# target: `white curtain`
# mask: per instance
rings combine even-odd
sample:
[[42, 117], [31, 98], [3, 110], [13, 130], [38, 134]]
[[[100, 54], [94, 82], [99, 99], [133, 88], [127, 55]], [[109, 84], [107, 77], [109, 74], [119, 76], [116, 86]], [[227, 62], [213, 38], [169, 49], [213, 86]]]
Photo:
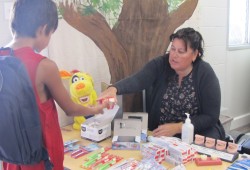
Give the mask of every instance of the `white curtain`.
[[[95, 84], [95, 89], [98, 95], [101, 91], [101, 82], [110, 83], [110, 74], [108, 65], [105, 57], [101, 50], [97, 47], [93, 41], [89, 38], [75, 29], [65, 22], [64, 19], [59, 20], [59, 24], [58, 28], [51, 38], [50, 43], [48, 47], [48, 57], [57, 63], [60, 70], [65, 70], [70, 71], [76, 69], [81, 71], [86, 72], [92, 76]], [[72, 118], [68, 118], [60, 108], [58, 108], [59, 112], [59, 119], [61, 126], [68, 124], [72, 122]], [[64, 84], [67, 86], [67, 83]]]

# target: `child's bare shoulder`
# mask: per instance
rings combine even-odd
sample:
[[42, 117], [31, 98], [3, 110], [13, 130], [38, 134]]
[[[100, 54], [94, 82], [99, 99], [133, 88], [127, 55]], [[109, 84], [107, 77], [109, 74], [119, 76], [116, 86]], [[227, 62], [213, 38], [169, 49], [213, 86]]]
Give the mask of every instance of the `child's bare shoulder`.
[[39, 67], [45, 71], [50, 71], [48, 72], [53, 71], [57, 71], [58, 73], [58, 67], [54, 61], [50, 59], [46, 58], [44, 59], [40, 62]]
[[44, 59], [40, 62], [38, 67], [37, 74], [41, 81], [46, 82], [49, 80], [58, 79], [60, 78], [59, 74], [59, 70], [55, 62], [54, 61], [47, 58]]

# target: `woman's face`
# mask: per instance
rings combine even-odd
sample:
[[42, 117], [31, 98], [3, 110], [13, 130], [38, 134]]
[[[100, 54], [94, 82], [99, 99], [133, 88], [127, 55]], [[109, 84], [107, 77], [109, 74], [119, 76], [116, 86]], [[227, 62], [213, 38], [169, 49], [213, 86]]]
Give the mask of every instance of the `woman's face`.
[[198, 52], [198, 50], [192, 51], [194, 50], [190, 48], [189, 43], [187, 46], [187, 50], [186, 47], [185, 42], [181, 39], [175, 38], [172, 43], [170, 49], [169, 62], [171, 66], [171, 68], [175, 70], [177, 72], [184, 72], [189, 69], [192, 65], [192, 62], [196, 59]]

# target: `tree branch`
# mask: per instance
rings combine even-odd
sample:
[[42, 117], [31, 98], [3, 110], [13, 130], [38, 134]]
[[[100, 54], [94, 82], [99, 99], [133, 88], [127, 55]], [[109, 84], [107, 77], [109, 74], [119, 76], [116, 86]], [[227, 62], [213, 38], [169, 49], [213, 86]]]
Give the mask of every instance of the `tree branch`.
[[114, 82], [128, 75], [128, 71], [126, 65], [128, 65], [127, 61], [127, 56], [125, 50], [112, 32], [108, 24], [103, 16], [97, 12], [91, 15], [84, 16], [80, 11], [76, 11], [72, 3], [68, 4], [69, 3], [60, 3], [59, 6], [63, 11], [63, 18], [67, 23], [80, 32], [91, 38], [104, 54], [107, 60], [110, 70], [111, 78], [111, 82]]

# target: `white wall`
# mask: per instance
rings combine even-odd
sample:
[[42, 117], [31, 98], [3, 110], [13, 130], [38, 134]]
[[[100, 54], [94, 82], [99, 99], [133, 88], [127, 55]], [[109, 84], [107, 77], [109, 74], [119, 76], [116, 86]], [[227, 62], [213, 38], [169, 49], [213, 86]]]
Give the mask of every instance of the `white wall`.
[[[250, 75], [249, 77], [250, 69], [250, 49], [239, 50], [235, 51], [228, 51], [227, 48], [228, 4], [228, 0], [199, 0], [198, 6], [190, 20], [186, 21], [181, 27], [193, 27], [202, 33], [205, 43], [205, 55], [204, 59], [210, 63], [214, 69], [219, 79], [222, 93], [222, 102], [223, 114], [236, 118], [232, 124], [231, 129], [241, 126], [250, 122]], [[81, 57], [94, 57], [98, 60], [98, 63], [93, 63], [97, 60], [90, 60], [93, 64], [89, 64], [89, 59], [82, 60], [82, 62], [87, 62], [88, 67], [85, 67], [87, 71], [90, 71], [97, 83], [104, 80], [108, 81], [110, 77], [108, 69], [105, 65], [105, 71], [101, 72], [93, 65], [100, 64], [100, 59], [103, 64], [107, 64], [102, 53], [95, 45], [92, 41], [83, 35], [82, 35], [63, 23], [59, 25], [59, 27], [52, 39], [49, 49], [49, 55], [53, 55], [51, 58], [56, 61], [61, 69], [70, 69], [74, 66], [84, 68], [78, 63], [73, 61], [71, 65], [68, 63], [71, 58], [82, 53]], [[8, 23], [4, 15], [0, 12], [0, 46], [2, 46], [10, 40], [10, 33], [8, 30]], [[67, 30], [72, 32], [68, 35], [72, 35], [71, 40], [67, 38], [66, 40], [72, 44], [74, 48], [70, 46], [64, 46], [60, 49], [54, 47], [53, 42], [57, 43], [63, 40], [61, 36], [63, 33], [60, 31]], [[10, 2], [7, 0], [0, 0], [0, 11], [3, 11], [4, 6], [3, 2]], [[70, 55], [68, 52], [76, 50], [77, 48], [78, 52]], [[62, 65], [63, 61], [67, 61], [67, 65]], [[82, 41], [77, 36], [77, 35], [82, 36]], [[90, 45], [92, 48], [86, 47], [86, 44]], [[67, 48], [66, 52], [60, 50]]]
[[225, 98], [228, 110], [228, 115], [234, 117], [234, 121], [232, 122], [231, 129], [234, 129], [250, 123], [250, 49], [246, 49], [244, 50], [228, 51], [227, 54], [226, 74], [227, 84], [226, 89], [225, 89], [227, 93], [226, 98]]
[[[109, 68], [107, 62], [103, 53], [95, 44], [92, 40], [75, 29], [68, 24], [63, 20], [59, 20], [59, 24], [58, 28], [51, 38], [48, 49], [49, 57], [50, 59], [54, 60], [57, 64], [60, 70], [65, 70], [70, 71], [76, 69], [87, 73], [93, 77], [94, 83], [94, 88], [99, 95], [101, 91], [101, 82], [105, 82], [110, 83], [110, 75]], [[62, 126], [67, 125], [73, 122], [71, 117], [67, 117], [63, 110], [58, 106], [59, 121]], [[70, 84], [68, 82], [64, 82], [64, 85], [67, 86]]]
[[5, 9], [7, 10], [8, 9], [4, 7], [7, 7], [11, 2], [11, 0], [0, 0], [0, 47], [1, 47], [6, 44], [11, 40], [11, 33], [9, 27], [9, 21], [6, 19], [10, 17], [6, 14]]
[[200, 31], [204, 38], [205, 42], [205, 57], [204, 59], [210, 63], [214, 69], [219, 79], [221, 87], [222, 95], [222, 104], [223, 114], [234, 118], [230, 128], [233, 129], [250, 123], [250, 75], [249, 77], [250, 69], [250, 49], [245, 49], [234, 51], [229, 51], [227, 47], [228, 18], [228, 0], [199, 0], [198, 7], [189, 22], [195, 19], [196, 22], [191, 22], [190, 25], [196, 25]]
[[204, 39], [205, 44], [204, 59], [211, 64], [217, 75], [219, 79], [221, 87], [222, 97], [222, 105], [224, 108], [226, 104], [225, 102], [226, 72], [226, 60], [227, 54], [226, 50], [227, 34], [227, 0], [199, 0], [198, 6], [195, 12], [191, 18], [182, 27], [190, 26], [196, 28], [202, 35]]
[[[10, 41], [11, 37], [11, 35], [8, 25], [8, 19], [7, 21], [6, 17], [9, 17], [5, 15], [4, 7], [6, 2], [9, 2], [6, 0], [0, 0], [0, 47], [4, 46], [6, 44]], [[0, 170], [2, 170], [2, 163], [0, 160]]]

